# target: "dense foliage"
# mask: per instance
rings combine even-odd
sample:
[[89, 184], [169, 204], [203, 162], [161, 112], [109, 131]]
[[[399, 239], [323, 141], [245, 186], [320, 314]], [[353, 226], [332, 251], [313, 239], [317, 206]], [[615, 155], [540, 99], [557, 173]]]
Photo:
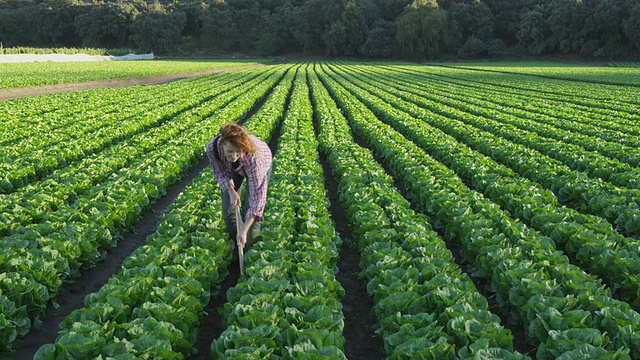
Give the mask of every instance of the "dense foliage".
[[142, 0], [0, 0], [0, 47], [27, 46], [113, 47], [130, 48], [160, 54], [204, 54], [237, 52], [270, 56], [292, 53], [352, 57], [422, 59], [438, 57], [479, 58], [505, 54], [524, 55], [566, 54], [598, 59], [633, 58], [640, 56], [640, 24], [635, 20], [640, 14], [640, 0], [305, 0], [192, 0], [151, 2]]
[[[54, 301], [65, 282], [105, 258], [107, 249], [113, 246], [138, 218], [143, 209], [163, 195], [196, 160], [212, 129], [220, 126], [224, 119], [241, 118], [281, 76], [278, 72], [255, 69], [217, 78], [220, 82], [213, 83], [205, 77], [158, 88], [163, 94], [145, 92], [145, 88], [132, 88], [134, 105], [131, 111], [114, 112], [99, 101], [94, 101], [96, 108], [84, 106], [82, 111], [73, 110], [58, 121], [43, 125], [42, 132], [51, 135], [40, 142], [42, 152], [37, 151], [32, 158], [37, 164], [25, 165], [26, 158], [18, 148], [35, 137], [15, 129], [26, 129], [24, 122], [39, 116], [35, 114], [8, 118], [3, 133], [12, 135], [3, 144], [9, 155], [2, 163], [23, 163], [27, 171], [4, 168], [2, 185], [19, 173], [26, 175], [37, 168], [37, 173], [25, 177], [4, 196], [0, 196], [0, 233], [4, 238], [0, 260], [0, 352], [13, 348], [15, 340], [26, 334], [32, 326], [38, 326], [48, 304]], [[67, 139], [65, 150], [50, 142], [60, 130], [77, 139]], [[118, 95], [126, 97], [126, 89], [115, 94], [120, 109], [127, 107]], [[84, 123], [82, 138], [73, 124]], [[61, 103], [53, 96], [51, 107], [58, 110]], [[89, 115], [90, 111], [107, 111], [97, 118]], [[106, 96], [106, 102], [114, 101], [114, 96]], [[52, 118], [45, 105], [41, 110]], [[148, 102], [147, 108], [134, 102]]]
[[[447, 66], [389, 63], [319, 62], [257, 67], [159, 85], [72, 92], [0, 102], [3, 115], [0, 164], [0, 358], [8, 358], [28, 333], [42, 325], [49, 309], [78, 295], [65, 287], [110, 255], [143, 213], [205, 156], [201, 149], [225, 121], [239, 118], [260, 139], [278, 141], [261, 240], [246, 252], [245, 272], [227, 294], [227, 303], [212, 310], [221, 314], [224, 330], [210, 345], [212, 359], [344, 359], [353, 340], [344, 328], [353, 313], [343, 298], [350, 284], [337, 282], [339, 249], [357, 252], [364, 286], [371, 297], [376, 338], [388, 359], [640, 359], [640, 115], [637, 88], [639, 70], [630, 71], [628, 83], [621, 82], [619, 68], [591, 72], [552, 67]], [[122, 268], [60, 323], [57, 339], [39, 349], [34, 359], [184, 359], [194, 355], [205, 307], [227, 274], [232, 252], [219, 215], [220, 195], [208, 169], [195, 177], [161, 220], [156, 232], [122, 262]], [[349, 230], [339, 235], [336, 217], [342, 215]], [[330, 201], [327, 184], [333, 178], [338, 195]]]

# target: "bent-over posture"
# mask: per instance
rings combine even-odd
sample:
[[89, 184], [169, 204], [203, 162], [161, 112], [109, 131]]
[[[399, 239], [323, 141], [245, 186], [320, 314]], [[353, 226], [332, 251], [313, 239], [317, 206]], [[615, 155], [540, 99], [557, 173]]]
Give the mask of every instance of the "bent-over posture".
[[[235, 239], [238, 246], [252, 245], [260, 233], [260, 227], [266, 202], [267, 189], [271, 173], [272, 161], [272, 154], [267, 144], [248, 132], [244, 127], [235, 123], [229, 123], [222, 126], [219, 134], [206, 145], [206, 153], [222, 193], [222, 209], [227, 229], [231, 237]], [[241, 206], [241, 213], [244, 220], [244, 227], [237, 233], [235, 217], [235, 210], [236, 206]], [[243, 183], [246, 178], [246, 183], [244, 201], [241, 198]]]

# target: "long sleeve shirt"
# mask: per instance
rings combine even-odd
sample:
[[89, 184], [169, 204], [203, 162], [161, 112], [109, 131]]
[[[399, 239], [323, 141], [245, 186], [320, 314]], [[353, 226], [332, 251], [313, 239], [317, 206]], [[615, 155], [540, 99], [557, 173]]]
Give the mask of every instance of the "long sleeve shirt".
[[233, 179], [234, 173], [242, 176], [246, 176], [248, 189], [249, 193], [248, 206], [245, 217], [245, 221], [251, 217], [258, 221], [262, 221], [266, 200], [268, 184], [268, 173], [272, 165], [272, 154], [267, 144], [253, 135], [249, 135], [250, 138], [258, 148], [255, 154], [242, 153], [238, 161], [239, 165], [235, 170], [232, 165], [224, 155], [220, 140], [217, 144], [217, 150], [220, 155], [220, 160], [217, 159], [214, 153], [214, 140], [211, 140], [206, 146], [205, 150], [217, 181], [222, 191], [227, 191], [235, 185]]

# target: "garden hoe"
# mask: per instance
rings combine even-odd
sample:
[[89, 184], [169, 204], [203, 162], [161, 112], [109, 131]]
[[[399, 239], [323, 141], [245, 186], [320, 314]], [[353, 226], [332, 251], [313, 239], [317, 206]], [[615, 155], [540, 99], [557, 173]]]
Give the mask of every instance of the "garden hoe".
[[[235, 210], [236, 221], [237, 229], [237, 234], [240, 234], [244, 226], [243, 225], [242, 218], [240, 212], [240, 206], [237, 206]], [[240, 273], [243, 273], [244, 267], [244, 263], [243, 244], [242, 246], [238, 246], [238, 254], [240, 270]]]

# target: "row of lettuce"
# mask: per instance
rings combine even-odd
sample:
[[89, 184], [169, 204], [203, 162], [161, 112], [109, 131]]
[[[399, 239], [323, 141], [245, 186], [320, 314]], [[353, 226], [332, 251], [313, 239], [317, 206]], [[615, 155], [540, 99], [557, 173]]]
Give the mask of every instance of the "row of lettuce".
[[[389, 359], [444, 358], [479, 358], [522, 359], [528, 357], [513, 351], [513, 335], [501, 325], [499, 317], [490, 311], [486, 298], [480, 294], [468, 276], [460, 271], [445, 243], [429, 225], [429, 218], [410, 209], [410, 205], [394, 186], [393, 180], [375, 160], [370, 152], [355, 143], [348, 122], [315, 73], [310, 74], [321, 149], [327, 158], [339, 185], [340, 200], [354, 235], [354, 242], [361, 254], [362, 274], [367, 282], [367, 289], [374, 299], [374, 313], [378, 321], [378, 333], [383, 339], [385, 350]], [[347, 101], [355, 100], [350, 95], [333, 93]]]
[[[227, 302], [221, 310], [225, 328], [220, 337], [211, 344], [212, 357], [216, 359], [237, 359], [241, 358], [262, 359], [345, 359], [343, 330], [344, 324], [341, 301], [344, 291], [336, 279], [338, 252], [341, 243], [330, 215], [322, 170], [319, 160], [312, 121], [313, 112], [306, 83], [306, 72], [303, 66], [297, 71], [288, 108], [285, 113], [273, 167], [262, 238], [246, 254], [246, 268], [235, 287], [227, 292]], [[254, 123], [250, 122], [246, 125], [250, 131], [254, 131]]]
[[631, 88], [635, 88], [640, 85], [639, 72], [636, 66], [602, 66], [596, 65], [592, 66], [570, 65], [560, 63], [544, 66], [538, 66], [534, 63], [508, 63], [504, 64], [498, 63], [492, 63], [479, 65], [477, 64], [434, 64], [438, 66], [453, 68], [455, 72], [464, 71], [482, 72], [495, 75], [495, 73], [513, 75], [523, 75], [534, 80], [533, 83], [539, 84], [539, 89], [544, 89], [544, 85], [540, 85], [536, 78], [541, 78], [559, 80], [571, 84], [570, 87], [580, 94], [580, 88], [587, 88], [585, 89], [597, 88], [603, 85], [611, 85]]
[[[638, 136], [638, 130], [633, 128], [637, 125], [638, 113], [636, 109], [639, 102], [633, 88], [592, 85], [562, 81], [542, 80], [535, 77], [489, 74], [477, 71], [428, 67], [409, 67], [403, 66], [394, 68], [412, 74], [423, 80], [428, 80], [429, 87], [436, 90], [456, 84], [449, 88], [458, 100], [462, 99], [459, 95], [468, 95], [467, 100], [485, 100], [494, 105], [498, 104], [511, 108], [516, 115], [522, 110], [535, 114], [548, 115], [555, 126], [579, 129], [583, 132], [588, 129], [604, 138], [613, 135], [609, 130], [620, 131]], [[547, 122], [544, 116], [536, 116], [529, 118], [533, 122]], [[610, 139], [615, 141], [619, 136]]]
[[[637, 239], [625, 237], [617, 233], [605, 219], [592, 215], [586, 215], [560, 204], [560, 200], [549, 190], [542, 187], [540, 183], [519, 176], [510, 168], [480, 152], [503, 153], [505, 158], [510, 149], [506, 140], [498, 143], [489, 140], [499, 138], [489, 133], [480, 132], [466, 124], [459, 124], [447, 117], [428, 111], [417, 105], [423, 97], [405, 91], [397, 90], [381, 90], [380, 86], [372, 85], [373, 77], [368, 76], [359, 78], [355, 75], [358, 71], [353, 69], [343, 74], [356, 86], [354, 91], [360, 91], [361, 97], [378, 117], [391, 125], [439, 161], [456, 172], [469, 187], [480, 192], [526, 224], [554, 240], [557, 246], [566, 252], [576, 264], [603, 278], [612, 289], [622, 300], [630, 302], [636, 310], [640, 308], [640, 280], [634, 274], [640, 273], [640, 259], [637, 252], [639, 243]], [[519, 161], [518, 157], [523, 155], [512, 149], [508, 163]], [[386, 81], [379, 76], [375, 78], [387, 86]], [[463, 134], [456, 138], [450, 133]], [[469, 147], [465, 143], [473, 146], [478, 152]], [[397, 88], [404, 89], [401, 84]]]
[[200, 320], [211, 295], [216, 290], [217, 282], [226, 276], [231, 257], [231, 244], [226, 233], [224, 221], [218, 216], [221, 199], [209, 172], [203, 171], [182, 193], [163, 217], [156, 232], [148, 238], [146, 243], [125, 259], [120, 270], [99, 291], [87, 295], [84, 307], [73, 311], [62, 323], [55, 343], [42, 346], [35, 355], [33, 359], [136, 359], [143, 358], [184, 359], [183, 354], [189, 354], [197, 338]]
[[[105, 128], [109, 134], [125, 132], [113, 137], [86, 133], [83, 141], [82, 133], [76, 133], [74, 142], [67, 145], [71, 149], [76, 144], [87, 147], [93, 146], [92, 152], [75, 152], [72, 159], [65, 159], [65, 165], [59, 169], [49, 168], [50, 173], [8, 194], [0, 194], [0, 208], [3, 214], [0, 224], [0, 232], [4, 237], [33, 229], [42, 234], [41, 225], [56, 222], [58, 217], [66, 221], [67, 215], [59, 215], [73, 210], [74, 204], [83, 198], [91, 198], [101, 190], [99, 186], [124, 178], [126, 170], [133, 171], [141, 167], [146, 168], [150, 158], [161, 156], [166, 144], [171, 145], [177, 136], [193, 131], [192, 127], [201, 119], [234, 100], [244, 90], [230, 91], [244, 81], [256, 84], [262, 79], [254, 74], [247, 74], [223, 80], [212, 92], [206, 79], [177, 88], [178, 92], [168, 94], [177, 99], [174, 106], [151, 108], [143, 107], [131, 114], [99, 120], [99, 127]], [[25, 161], [40, 161], [46, 157], [35, 154], [21, 154]], [[77, 114], [74, 122], [81, 125], [94, 123], [94, 119], [90, 117], [83, 121], [82, 114]], [[53, 156], [65, 156], [64, 152], [57, 154], [51, 149]], [[67, 146], [64, 142], [56, 145], [59, 149]], [[55, 139], [55, 135], [43, 132], [49, 137]], [[123, 113], [130, 113], [126, 107]], [[150, 96], [157, 95], [154, 90]], [[187, 91], [190, 87], [196, 91]], [[140, 97], [146, 97], [145, 91]], [[188, 99], [181, 99], [186, 94]]]
[[[517, 321], [524, 327], [528, 342], [537, 347], [537, 359], [576, 358], [587, 356], [606, 356], [610, 358], [636, 358], [640, 352], [640, 315], [626, 303], [613, 298], [610, 290], [601, 284], [601, 280], [582, 271], [557, 250], [552, 239], [533, 230], [522, 223], [511, 218], [510, 214], [481, 194], [468, 188], [455, 172], [433, 158], [390, 126], [382, 122], [368, 107], [375, 102], [384, 103], [381, 99], [354, 85], [333, 66], [324, 66], [320, 77], [338, 104], [347, 115], [353, 131], [369, 145], [395, 178], [403, 183], [410, 199], [420, 211], [433, 216], [433, 225], [450, 241], [460, 246], [463, 256], [474, 269], [474, 275], [486, 279], [499, 307], [508, 312], [511, 319]], [[379, 83], [375, 89], [384, 88]]]
[[[513, 169], [522, 176], [539, 183], [554, 192], [561, 203], [582, 212], [598, 216], [607, 220], [622, 234], [636, 238], [640, 237], [640, 190], [637, 183], [637, 150], [620, 144], [608, 143], [612, 147], [624, 148], [619, 159], [612, 158], [608, 159], [596, 152], [566, 144], [559, 140], [547, 139], [530, 131], [525, 135], [520, 135], [526, 132], [511, 123], [495, 119], [509, 117], [504, 113], [499, 113], [494, 110], [484, 110], [483, 114], [472, 110], [459, 109], [464, 107], [457, 105], [446, 105], [453, 102], [451, 92], [447, 90], [448, 95], [434, 95], [424, 89], [408, 91], [400, 85], [401, 90], [389, 89], [392, 96], [400, 98], [421, 109], [420, 119], [441, 129], [470, 147]], [[569, 143], [574, 136], [572, 132], [565, 131], [565, 137]], [[602, 139], [594, 138], [592, 142], [606, 144]], [[604, 153], [604, 144], [597, 151]], [[565, 153], [562, 148], [572, 149]], [[595, 167], [586, 164], [594, 162]], [[545, 146], [545, 144], [553, 143], [553, 146]]]
[[[326, 209], [321, 168], [319, 164], [312, 122], [313, 113], [305, 78], [309, 77], [316, 116], [320, 130], [319, 143], [341, 185], [340, 197], [363, 258], [364, 275], [376, 303], [374, 312], [379, 320], [379, 334], [383, 339], [387, 356], [394, 359], [412, 359], [417, 357], [474, 358], [528, 358], [514, 351], [512, 334], [500, 325], [499, 318], [488, 310], [487, 300], [478, 293], [470, 279], [460, 272], [445, 244], [428, 225], [428, 218], [410, 211], [408, 204], [393, 187], [393, 182], [368, 152], [355, 145], [346, 122], [313, 71], [300, 69], [281, 133], [269, 199], [264, 239], [247, 254], [247, 270], [237, 287], [228, 292], [228, 302], [222, 310], [227, 328], [212, 345], [212, 357], [217, 358], [241, 358], [248, 354], [253, 358], [343, 358], [342, 321], [339, 303], [341, 290], [332, 275], [339, 244]], [[311, 296], [307, 301], [293, 300], [301, 295]], [[300, 265], [299, 260], [313, 265], [309, 268]], [[309, 288], [301, 292], [300, 280]], [[317, 255], [324, 263], [314, 260]]]
[[[217, 92], [217, 78], [190, 83], [198, 86], [202, 94], [213, 93], [196, 105], [188, 105], [185, 110], [173, 117], [88, 157], [84, 160], [61, 169], [33, 184], [31, 199], [20, 191], [1, 196], [15, 217], [10, 220], [1, 246], [0, 305], [1, 311], [0, 344], [3, 351], [11, 350], [19, 339], [40, 323], [48, 305], [53, 304], [63, 287], [84, 269], [91, 267], [104, 258], [108, 249], [115, 245], [125, 231], [130, 230], [140, 214], [161, 196], [201, 159], [202, 146], [225, 120], [241, 118], [260, 100], [283, 75], [285, 66], [265, 71], [251, 70], [232, 76], [229, 87]], [[58, 176], [71, 176], [74, 181], [58, 182]], [[154, 115], [165, 116], [161, 107]], [[145, 88], [138, 88], [143, 97]], [[98, 90], [93, 96], [101, 97]]]
[[[63, 321], [55, 343], [43, 345], [36, 354], [35, 359], [107, 358], [128, 359], [151, 358], [182, 359], [193, 354], [205, 307], [219, 288], [219, 283], [227, 276], [234, 243], [228, 236], [224, 222], [220, 216], [221, 202], [219, 189], [209, 170], [205, 170], [191, 182], [163, 217], [156, 232], [147, 238], [147, 244], [139, 248], [123, 262], [122, 269], [98, 291], [87, 296], [84, 307], [75, 311]], [[281, 82], [268, 91], [272, 94], [250, 121], [261, 138], [268, 140], [274, 132], [290, 90], [292, 78], [291, 71], [286, 72]], [[242, 113], [230, 105], [211, 116], [221, 125], [225, 119], [244, 117], [250, 105], [256, 101], [255, 94], [245, 89], [247, 98]]]
[[[640, 161], [638, 129], [637, 124], [640, 116], [624, 110], [624, 103], [613, 104], [613, 108], [602, 108], [600, 115], [594, 119], [593, 110], [581, 107], [575, 107], [558, 100], [545, 99], [542, 103], [522, 94], [506, 93], [495, 90], [482, 89], [482, 97], [478, 89], [472, 89], [469, 85], [456, 83], [456, 87], [448, 86], [445, 90], [443, 81], [434, 81], [434, 76], [424, 72], [407, 71], [403, 73], [389, 69], [385, 74], [388, 82], [397, 83], [408, 79], [412, 82], [421, 81], [429, 81], [430, 98], [440, 100], [443, 104], [488, 119], [485, 129], [513, 142], [527, 146], [565, 163], [576, 170], [586, 172], [591, 176], [600, 177], [617, 185], [626, 187], [632, 185], [637, 189], [637, 166]], [[424, 96], [424, 90], [415, 93]], [[627, 117], [627, 121], [621, 121], [621, 117]], [[411, 92], [419, 89], [410, 89], [404, 90]], [[597, 104], [601, 106], [607, 103], [601, 102]], [[495, 126], [503, 123], [503, 128]], [[628, 110], [632, 107], [627, 104]]]
[[607, 64], [608, 66], [613, 67], [623, 67], [638, 68], [640, 67], [640, 63], [636, 62], [624, 61], [617, 61], [615, 62], [611, 62]]

